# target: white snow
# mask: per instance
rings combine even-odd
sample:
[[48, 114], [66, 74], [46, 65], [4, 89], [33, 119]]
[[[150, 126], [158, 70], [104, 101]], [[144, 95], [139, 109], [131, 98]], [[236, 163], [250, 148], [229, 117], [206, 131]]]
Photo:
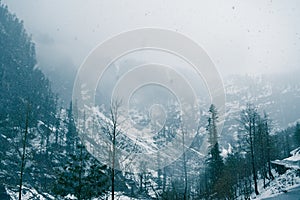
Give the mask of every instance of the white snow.
[[[285, 174], [279, 175], [277, 173], [274, 180], [270, 182], [270, 186], [265, 189], [263, 189], [263, 185], [262, 180], [259, 181], [260, 195], [258, 196], [252, 195], [252, 199], [263, 199], [271, 197], [276, 196], [284, 192], [286, 192], [296, 187], [299, 187], [300, 185], [300, 177], [296, 175], [296, 170], [287, 170]], [[274, 171], [273, 174], [275, 174]]]
[[[54, 200], [55, 198], [53, 196], [46, 193], [40, 194], [36, 189], [23, 186], [22, 189], [22, 200], [36, 199], [43, 200], [52, 199]], [[12, 200], [16, 200], [20, 199], [18, 198], [19, 193], [18, 191], [14, 191], [9, 189], [6, 189], [7, 193], [11, 198]], [[46, 197], [48, 198], [45, 198]]]
[[297, 148], [290, 152], [291, 156], [282, 160], [278, 160], [272, 161], [272, 163], [285, 166], [287, 168], [296, 169], [300, 169], [300, 147]]

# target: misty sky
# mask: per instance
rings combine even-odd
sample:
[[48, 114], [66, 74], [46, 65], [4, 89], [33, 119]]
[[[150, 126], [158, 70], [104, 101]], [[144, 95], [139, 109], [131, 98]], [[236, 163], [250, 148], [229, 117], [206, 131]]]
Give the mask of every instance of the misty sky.
[[295, 0], [285, 1], [268, 0], [244, 1], [237, 0], [225, 1], [206, 1], [192, 0], [188, 1], [160, 0], [122, 0], [118, 1], [104, 0], [28, 0], [24, 1], [16, 0], [4, 0], [3, 2], [8, 5], [10, 10], [23, 20], [27, 31], [32, 35], [37, 47], [38, 58], [44, 62], [52, 62], [52, 65], [72, 65], [77, 68], [92, 49], [98, 44], [110, 37], [124, 31], [144, 27], [154, 27], [165, 28], [180, 32], [190, 37], [205, 49], [219, 70], [223, 75], [234, 73], [260, 73], [290, 71], [299, 68], [300, 62], [300, 1]]

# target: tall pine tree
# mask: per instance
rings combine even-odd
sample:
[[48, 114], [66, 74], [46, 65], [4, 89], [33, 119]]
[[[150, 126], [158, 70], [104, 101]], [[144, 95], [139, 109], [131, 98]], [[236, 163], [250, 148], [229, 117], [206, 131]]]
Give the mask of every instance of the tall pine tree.
[[209, 193], [217, 198], [218, 192], [216, 187], [218, 183], [222, 174], [223, 166], [223, 159], [221, 155], [220, 154], [218, 139], [217, 127], [218, 115], [216, 107], [212, 104], [209, 109], [209, 115], [207, 129], [209, 136], [209, 153], [207, 161], [208, 174], [209, 178], [208, 184], [209, 186]]

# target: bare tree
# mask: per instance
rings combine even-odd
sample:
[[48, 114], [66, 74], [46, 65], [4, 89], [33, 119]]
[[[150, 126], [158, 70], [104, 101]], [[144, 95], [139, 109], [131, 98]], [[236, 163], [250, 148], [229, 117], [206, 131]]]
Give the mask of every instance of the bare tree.
[[266, 152], [267, 155], [268, 170], [269, 177], [272, 181], [274, 178], [274, 177], [271, 171], [271, 154], [270, 156], [271, 149], [270, 132], [269, 119], [267, 114], [265, 111], [264, 116], [264, 122], [266, 134], [266, 149], [267, 147]]
[[111, 167], [111, 199], [114, 200], [115, 198], [115, 180], [116, 172], [115, 170], [117, 166], [117, 162], [116, 158], [117, 154], [117, 147], [116, 149], [117, 141], [117, 137], [120, 133], [120, 129], [118, 127], [120, 124], [119, 120], [120, 114], [120, 107], [122, 103], [120, 100], [113, 100], [111, 104], [109, 111], [109, 116], [107, 120], [103, 119], [100, 119], [99, 124], [100, 124], [102, 129], [107, 135], [108, 136], [110, 145], [109, 146], [109, 153], [108, 151], [110, 165]]
[[246, 138], [245, 138], [248, 144], [250, 149], [251, 163], [252, 171], [253, 175], [254, 187], [256, 195], [260, 194], [259, 193], [258, 191], [257, 178], [257, 171], [255, 163], [255, 157], [254, 152], [255, 146], [254, 137], [256, 133], [257, 124], [257, 120], [258, 114], [255, 107], [253, 105], [249, 104], [248, 104], [246, 109], [242, 111], [241, 115], [241, 119], [240, 122], [243, 128], [246, 133]]
[[122, 102], [117, 100], [112, 102], [110, 110], [110, 119], [112, 123], [112, 128], [110, 132], [109, 133], [112, 144], [111, 151], [112, 151], [111, 166], [111, 192], [112, 198], [110, 199], [114, 200], [115, 184], [115, 176], [116, 158], [116, 138], [119, 133], [118, 129], [117, 129], [119, 121], [118, 122], [119, 114], [119, 110]]

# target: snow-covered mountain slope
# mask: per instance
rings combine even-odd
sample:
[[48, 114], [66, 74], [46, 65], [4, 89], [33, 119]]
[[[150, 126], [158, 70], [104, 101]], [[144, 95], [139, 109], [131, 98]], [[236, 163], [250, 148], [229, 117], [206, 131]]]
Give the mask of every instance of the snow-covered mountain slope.
[[[223, 131], [221, 134], [221, 144], [228, 146], [227, 143], [233, 143], [237, 138], [237, 127], [241, 109], [245, 107], [247, 103], [252, 103], [258, 107], [259, 112], [266, 112], [272, 121], [272, 130], [274, 131], [285, 128], [291, 123], [293, 123], [300, 118], [300, 83], [298, 79], [299, 70], [280, 74], [258, 75], [232, 75], [223, 77], [226, 96], [226, 107], [225, 122]], [[112, 69], [107, 72], [102, 82], [101, 81], [102, 86], [97, 89], [96, 100], [100, 100], [101, 102], [106, 104], [110, 101], [111, 93], [120, 76], [113, 66]], [[205, 87], [203, 87], [203, 80], [191, 80], [193, 83], [193, 87], [198, 87], [194, 83], [198, 83], [199, 87], [195, 88], [202, 96], [200, 108], [201, 108], [201, 112], [207, 111], [210, 103], [208, 97]], [[144, 92], [141, 100], [140, 98], [140, 107], [147, 107], [154, 93], [158, 97], [163, 96], [163, 90], [157, 90], [149, 92]], [[74, 77], [66, 77], [65, 82], [68, 82], [68, 84], [61, 83], [60, 87], [65, 89], [65, 91], [72, 91], [72, 84], [69, 84], [73, 81]], [[55, 74], [45, 71], [53, 83], [61, 80]], [[137, 61], [131, 60], [124, 64], [126, 69], [133, 64]], [[62, 95], [64, 102], [70, 102], [70, 95]], [[205, 126], [206, 119], [204, 113], [203, 124]], [[137, 114], [136, 118], [141, 118]]]
[[234, 141], [237, 137], [237, 125], [239, 125], [238, 120], [240, 116], [240, 111], [245, 107], [247, 103], [251, 103], [257, 106], [259, 112], [266, 112], [272, 121], [272, 128], [273, 132], [279, 129], [286, 128], [291, 123], [297, 121], [300, 117], [300, 84], [297, 78], [293, 78], [292, 74], [284, 74], [279, 76], [265, 76], [267, 75], [253, 76], [247, 75], [243, 76], [239, 75], [231, 76], [225, 79], [226, 99], [226, 114], [225, 123], [221, 138], [225, 142]]

